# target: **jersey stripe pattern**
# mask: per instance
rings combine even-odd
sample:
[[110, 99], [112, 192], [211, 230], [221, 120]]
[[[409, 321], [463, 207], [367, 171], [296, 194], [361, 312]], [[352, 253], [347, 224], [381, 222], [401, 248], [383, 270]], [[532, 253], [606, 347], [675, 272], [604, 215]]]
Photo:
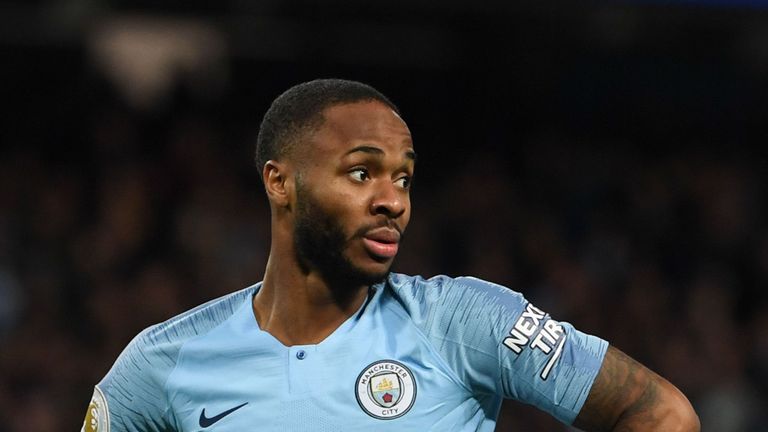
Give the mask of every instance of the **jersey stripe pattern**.
[[274, 431], [419, 430], [493, 431], [502, 399], [509, 398], [532, 404], [570, 425], [578, 413], [600, 368], [608, 344], [604, 340], [581, 332], [568, 323], [556, 321], [511, 289], [475, 278], [438, 276], [430, 279], [393, 273], [382, 283], [371, 288], [368, 301], [324, 341], [313, 345], [286, 346], [259, 328], [252, 311], [252, 300], [260, 284], [214, 300], [142, 332], [130, 343], [97, 387], [105, 397], [111, 431], [231, 431], [254, 430]]

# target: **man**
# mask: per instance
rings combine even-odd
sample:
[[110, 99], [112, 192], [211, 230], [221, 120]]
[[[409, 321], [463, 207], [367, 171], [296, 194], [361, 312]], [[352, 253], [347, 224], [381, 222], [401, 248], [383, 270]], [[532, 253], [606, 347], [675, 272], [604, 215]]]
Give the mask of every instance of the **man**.
[[698, 420], [687, 399], [670, 383], [596, 337], [579, 332], [569, 324], [556, 321], [512, 290], [473, 278], [436, 277], [429, 279], [389, 273], [411, 214], [409, 193], [416, 157], [409, 130], [391, 101], [366, 84], [340, 80], [317, 80], [293, 87], [276, 99], [263, 119], [255, 152], [271, 207], [272, 240], [263, 282], [208, 303], [142, 332], [131, 342], [95, 390], [83, 430], [98, 431], [390, 430], [395, 431], [493, 430], [502, 399], [511, 398], [537, 406], [563, 422], [588, 430], [657, 431], [698, 431]]

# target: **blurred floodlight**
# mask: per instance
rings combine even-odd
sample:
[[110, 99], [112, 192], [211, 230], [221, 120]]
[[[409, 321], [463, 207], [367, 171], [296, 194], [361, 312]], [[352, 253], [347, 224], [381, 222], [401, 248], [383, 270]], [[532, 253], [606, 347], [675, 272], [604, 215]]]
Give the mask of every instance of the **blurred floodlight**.
[[93, 62], [116, 86], [128, 102], [138, 108], [149, 108], [161, 102], [180, 80], [190, 84], [190, 88], [203, 93], [220, 89], [226, 77], [226, 66], [227, 48], [223, 34], [205, 21], [163, 18], [150, 16], [122, 16], [104, 20], [89, 36], [89, 50]]

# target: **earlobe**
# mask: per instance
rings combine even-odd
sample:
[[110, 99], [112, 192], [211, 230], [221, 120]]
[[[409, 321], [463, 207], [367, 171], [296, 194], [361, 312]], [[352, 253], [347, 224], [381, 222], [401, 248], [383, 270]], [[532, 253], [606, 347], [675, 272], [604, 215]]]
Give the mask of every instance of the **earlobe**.
[[274, 160], [270, 160], [265, 163], [262, 172], [267, 195], [270, 201], [279, 207], [284, 207], [289, 205], [290, 186], [288, 183], [287, 167], [283, 164]]

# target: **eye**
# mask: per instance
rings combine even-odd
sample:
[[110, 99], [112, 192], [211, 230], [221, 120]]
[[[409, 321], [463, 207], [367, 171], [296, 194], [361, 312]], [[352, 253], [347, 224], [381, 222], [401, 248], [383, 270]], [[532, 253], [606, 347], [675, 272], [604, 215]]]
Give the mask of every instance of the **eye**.
[[404, 176], [398, 179], [394, 182], [402, 188], [406, 190], [410, 188], [412, 180], [410, 176]]
[[364, 168], [355, 168], [349, 172], [349, 175], [357, 182], [363, 182], [366, 180], [370, 178], [370, 176], [368, 170]]

